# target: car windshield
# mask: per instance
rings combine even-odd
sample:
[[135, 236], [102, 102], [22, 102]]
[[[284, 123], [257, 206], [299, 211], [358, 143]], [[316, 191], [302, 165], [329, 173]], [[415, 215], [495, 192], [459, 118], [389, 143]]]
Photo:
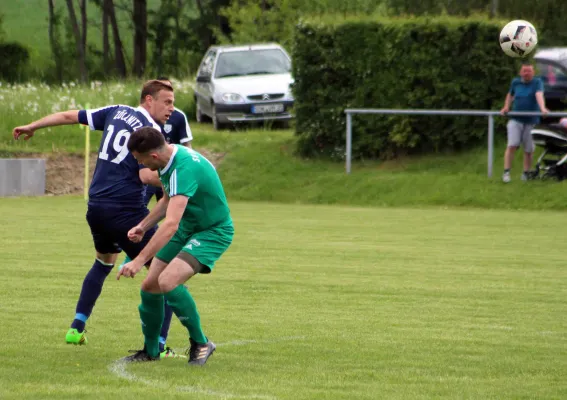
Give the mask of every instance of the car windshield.
[[291, 68], [290, 62], [287, 56], [280, 49], [267, 49], [261, 50], [238, 51], [222, 53], [219, 57], [215, 73], [215, 78], [266, 74], [276, 74], [289, 73]]

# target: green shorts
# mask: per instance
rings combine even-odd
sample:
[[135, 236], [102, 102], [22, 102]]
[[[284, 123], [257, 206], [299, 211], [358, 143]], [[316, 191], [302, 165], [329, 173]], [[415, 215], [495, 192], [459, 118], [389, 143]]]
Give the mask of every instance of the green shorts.
[[199, 261], [204, 267], [201, 273], [210, 273], [215, 263], [228, 248], [232, 242], [234, 233], [234, 229], [232, 225], [223, 225], [196, 233], [187, 232], [179, 229], [168, 243], [156, 254], [156, 258], [166, 263], [171, 262], [181, 251], [189, 253]]

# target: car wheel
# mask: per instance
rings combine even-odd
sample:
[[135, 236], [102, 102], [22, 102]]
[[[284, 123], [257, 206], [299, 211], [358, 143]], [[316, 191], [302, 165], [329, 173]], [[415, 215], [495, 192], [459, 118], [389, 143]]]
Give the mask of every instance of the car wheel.
[[214, 104], [212, 107], [212, 120], [213, 126], [215, 130], [221, 130], [225, 128], [225, 124], [222, 123], [218, 121], [216, 107]]

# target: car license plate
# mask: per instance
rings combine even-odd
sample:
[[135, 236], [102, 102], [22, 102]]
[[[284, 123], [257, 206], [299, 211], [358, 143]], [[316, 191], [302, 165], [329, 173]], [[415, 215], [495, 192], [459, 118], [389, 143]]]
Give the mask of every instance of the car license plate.
[[257, 114], [274, 113], [283, 112], [284, 110], [284, 105], [280, 103], [275, 104], [257, 105], [252, 106], [252, 113]]

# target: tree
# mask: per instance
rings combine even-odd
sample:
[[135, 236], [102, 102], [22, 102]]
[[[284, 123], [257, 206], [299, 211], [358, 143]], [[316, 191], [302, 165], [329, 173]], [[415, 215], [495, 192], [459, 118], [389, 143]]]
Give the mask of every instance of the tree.
[[53, 56], [55, 63], [55, 74], [56, 78], [59, 82], [63, 81], [62, 54], [62, 53], [59, 41], [57, 37], [56, 30], [59, 21], [55, 11], [55, 7], [54, 0], [48, 0], [49, 16], [49, 23], [48, 32], [50, 45]]
[[108, 71], [111, 69], [110, 62], [110, 52], [109, 27], [109, 19], [110, 19], [108, 11], [109, 8], [108, 4], [108, 0], [103, 0], [101, 9], [102, 13], [102, 35], [103, 51], [102, 49], [103, 57], [103, 65], [104, 71]]
[[[80, 79], [82, 83], [87, 81], [86, 49], [83, 43], [83, 39], [79, 27], [77, 19], [74, 8], [73, 0], [66, 0], [72, 31], [74, 36], [76, 49], [76, 53], [78, 58]], [[86, 22], [83, 28], [84, 32], [85, 32], [84, 36], [86, 37]], [[84, 12], [86, 21], [86, 6]]]
[[87, 17], [86, 4], [86, 0], [80, 0], [81, 23], [81, 29], [82, 27], [81, 36], [81, 40], [82, 48], [86, 50], [85, 51], [86, 53], [87, 43]]
[[135, 32], [134, 37], [134, 52], [133, 73], [139, 77], [143, 76], [146, 65], [147, 49], [146, 51], [148, 34], [147, 25], [147, 0], [133, 0], [133, 13], [132, 18]]
[[118, 27], [114, 3], [113, 0], [105, 0], [103, 4], [105, 7], [105, 11], [108, 15], [112, 29], [113, 35], [115, 59], [115, 65], [118, 75], [125, 78], [127, 74], [125, 61], [123, 52], [123, 48]]

